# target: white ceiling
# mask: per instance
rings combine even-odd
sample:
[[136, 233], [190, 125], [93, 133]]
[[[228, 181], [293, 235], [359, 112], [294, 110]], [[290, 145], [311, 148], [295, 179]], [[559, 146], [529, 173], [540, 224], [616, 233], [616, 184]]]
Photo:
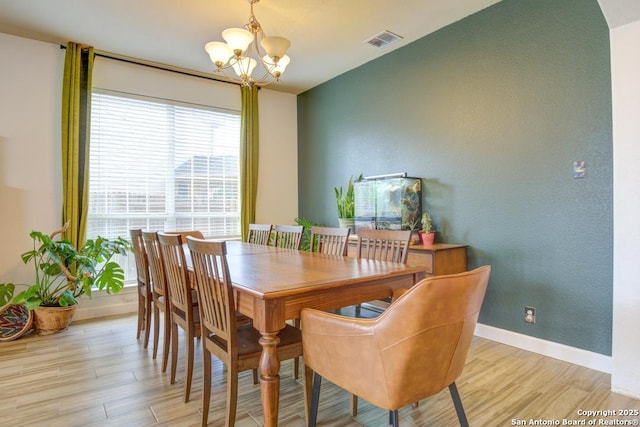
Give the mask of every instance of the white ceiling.
[[[248, 21], [250, 8], [246, 0], [0, 0], [0, 32], [61, 44], [74, 41], [91, 45], [98, 50], [202, 72], [211, 73], [214, 67], [203, 47], [208, 41], [222, 40], [221, 33], [224, 28], [242, 26]], [[270, 88], [297, 94], [380, 56], [499, 1], [499, 0], [262, 0], [254, 6], [255, 15], [268, 35], [278, 35], [290, 38], [292, 45], [288, 52], [291, 62], [282, 78], [282, 84], [271, 85]], [[363, 42], [386, 29], [405, 37], [401, 41], [380, 50]]]
[[[61, 44], [72, 41], [88, 44], [101, 51], [211, 74], [213, 67], [203, 47], [206, 42], [220, 39], [223, 28], [245, 25], [249, 16], [249, 3], [245, 0], [0, 0], [0, 32]], [[501, 0], [263, 0], [255, 6], [255, 14], [268, 35], [281, 35], [293, 41], [288, 53], [292, 60], [280, 83], [269, 88], [297, 94], [413, 41], [491, 5]], [[640, 0], [599, 0], [611, 27], [640, 18]], [[376, 48], [364, 42], [385, 29], [405, 37], [401, 41], [384, 48]]]
[[640, 1], [636, 0], [598, 0], [598, 1], [609, 26], [611, 29], [625, 25], [632, 22], [640, 20]]

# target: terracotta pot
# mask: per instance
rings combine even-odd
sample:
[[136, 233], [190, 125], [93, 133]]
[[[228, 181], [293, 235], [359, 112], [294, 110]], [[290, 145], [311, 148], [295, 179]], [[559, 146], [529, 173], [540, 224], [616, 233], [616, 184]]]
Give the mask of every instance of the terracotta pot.
[[435, 236], [435, 232], [427, 233], [422, 232], [420, 234], [422, 241], [423, 245], [428, 246], [428, 245], [432, 245], [434, 242]]
[[65, 307], [49, 307], [41, 306], [34, 309], [34, 323], [37, 335], [47, 335], [62, 332], [66, 330], [71, 322], [76, 311], [77, 305], [72, 305]]

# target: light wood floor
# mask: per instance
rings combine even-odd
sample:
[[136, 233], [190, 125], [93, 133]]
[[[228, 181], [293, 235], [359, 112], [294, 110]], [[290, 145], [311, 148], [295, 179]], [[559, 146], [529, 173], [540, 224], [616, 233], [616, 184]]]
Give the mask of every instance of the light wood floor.
[[[42, 337], [33, 334], [8, 343], [0, 343], [0, 426], [145, 426], [149, 425], [180, 426], [199, 425], [201, 417], [201, 354], [197, 357], [190, 403], [183, 403], [183, 346], [179, 362], [178, 383], [169, 384], [169, 374], [160, 372], [160, 359], [153, 361], [151, 345], [145, 350], [135, 338], [136, 320], [135, 315], [73, 323], [69, 330], [58, 335]], [[579, 416], [577, 410], [603, 410], [640, 409], [640, 402], [611, 392], [609, 375], [475, 337], [464, 373], [457, 383], [471, 426], [512, 426], [523, 420], [529, 425], [530, 420], [557, 420], [561, 423], [563, 418], [588, 421], [599, 418]], [[349, 416], [349, 396], [325, 380], [321, 394], [319, 424], [325, 426], [385, 426], [387, 413], [361, 401], [359, 416], [354, 419]], [[417, 408], [405, 407], [400, 412], [402, 426], [457, 426], [457, 421], [448, 390], [421, 402]], [[282, 363], [280, 410], [280, 426], [304, 426], [302, 385], [291, 377], [291, 361]], [[250, 371], [240, 375], [237, 426], [250, 427], [262, 425], [259, 387], [252, 384]], [[209, 426], [224, 426], [225, 384], [222, 366], [219, 362], [213, 366], [214, 383]], [[625, 419], [636, 419], [640, 417], [607, 417]]]

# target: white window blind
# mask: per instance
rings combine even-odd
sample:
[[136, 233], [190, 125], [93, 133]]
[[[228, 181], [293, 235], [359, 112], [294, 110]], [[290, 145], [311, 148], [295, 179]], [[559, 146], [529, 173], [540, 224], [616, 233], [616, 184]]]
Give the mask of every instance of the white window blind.
[[128, 237], [130, 228], [141, 228], [147, 230], [199, 230], [207, 237], [238, 237], [240, 233], [239, 166], [240, 116], [237, 111], [219, 110], [209, 107], [103, 91], [94, 91], [92, 98], [89, 199], [87, 229], [87, 237]]

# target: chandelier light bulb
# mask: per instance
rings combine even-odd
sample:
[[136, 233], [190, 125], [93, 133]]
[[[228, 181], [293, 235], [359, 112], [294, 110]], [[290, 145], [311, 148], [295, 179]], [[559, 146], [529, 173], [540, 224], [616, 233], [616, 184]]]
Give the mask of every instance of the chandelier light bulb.
[[285, 70], [287, 66], [290, 62], [290, 58], [286, 55], [280, 58], [279, 58], [277, 62], [272, 58], [267, 55], [266, 54], [263, 58], [264, 63], [268, 65], [268, 70], [274, 77], [279, 78], [280, 76]]
[[281, 58], [285, 55], [287, 50], [291, 44], [289, 40], [283, 37], [272, 36], [262, 38], [261, 43], [262, 47], [265, 49], [267, 56], [272, 58], [276, 57]]
[[254, 39], [254, 35], [249, 31], [242, 28], [230, 28], [222, 31], [222, 36], [232, 50], [239, 56], [238, 51], [241, 53], [247, 50], [249, 46]]
[[257, 64], [257, 62], [255, 59], [248, 57], [242, 57], [238, 58], [232, 58], [230, 62], [234, 70], [238, 76], [244, 79], [250, 77], [253, 71]]
[[232, 50], [226, 43], [220, 42], [210, 42], [205, 45], [205, 49], [209, 55], [212, 61], [218, 68], [222, 68], [233, 55], [234, 54]]

